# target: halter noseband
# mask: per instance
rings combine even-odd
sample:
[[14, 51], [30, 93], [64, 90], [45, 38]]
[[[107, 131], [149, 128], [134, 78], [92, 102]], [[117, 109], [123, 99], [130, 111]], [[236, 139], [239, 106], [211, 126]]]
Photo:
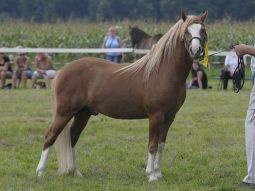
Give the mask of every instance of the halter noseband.
[[196, 39], [200, 41], [200, 44], [202, 40], [200, 39], [202, 38], [196, 37], [192, 37], [189, 42], [188, 45], [190, 45], [191, 41], [194, 39]]

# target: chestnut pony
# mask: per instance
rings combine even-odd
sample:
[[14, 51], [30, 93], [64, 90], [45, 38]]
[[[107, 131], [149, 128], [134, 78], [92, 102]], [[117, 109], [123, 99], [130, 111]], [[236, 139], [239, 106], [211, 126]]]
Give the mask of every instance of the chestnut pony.
[[[91, 116], [100, 113], [113, 118], [124, 119], [138, 119], [149, 118], [148, 160], [146, 170], [149, 182], [154, 181], [161, 177], [160, 164], [161, 157], [169, 128], [174, 119], [177, 112], [184, 102], [186, 95], [186, 91], [185, 82], [191, 68], [192, 60], [201, 58], [204, 51], [204, 46], [207, 36], [204, 24], [207, 17], [207, 11], [202, 14], [197, 16], [188, 16], [182, 13], [182, 17], [153, 47], [148, 54], [130, 65], [118, 65], [102, 59], [92, 58], [83, 58], [72, 62], [63, 67], [59, 72], [53, 83], [53, 120], [46, 135], [43, 149], [37, 169], [38, 176], [42, 176], [45, 170], [50, 149], [56, 140], [56, 148], [59, 166], [59, 173], [71, 173], [77, 175], [81, 175], [76, 167], [75, 158], [75, 146], [81, 133]], [[67, 123], [73, 118], [71, 125]]]

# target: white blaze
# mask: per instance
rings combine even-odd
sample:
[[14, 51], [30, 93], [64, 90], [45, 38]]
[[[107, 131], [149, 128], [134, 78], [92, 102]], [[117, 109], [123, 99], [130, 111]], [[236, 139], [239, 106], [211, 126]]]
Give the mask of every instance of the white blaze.
[[[201, 38], [200, 34], [201, 24], [198, 24], [197, 23], [190, 25], [188, 28], [188, 32], [191, 34], [192, 38], [197, 37], [200, 39]], [[199, 49], [200, 45], [200, 41], [199, 40], [195, 38], [195, 40], [194, 38], [191, 42], [191, 47], [193, 54], [196, 54]]]

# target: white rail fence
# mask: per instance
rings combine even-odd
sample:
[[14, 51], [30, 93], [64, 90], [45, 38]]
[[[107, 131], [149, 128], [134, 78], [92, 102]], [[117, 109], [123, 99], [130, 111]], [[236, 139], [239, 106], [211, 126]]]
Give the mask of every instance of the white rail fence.
[[[150, 50], [146, 49], [142, 49], [124, 48], [109, 48], [111, 49], [103, 48], [10, 48], [2, 47], [1, 49], [0, 47], [0, 52], [7, 53], [18, 53], [22, 52], [31, 53], [38, 53], [42, 52], [47, 53], [98, 53], [117, 52], [129, 53], [138, 54], [145, 54]], [[225, 51], [217, 54], [214, 53], [220, 52], [218, 51], [209, 51], [209, 55], [211, 54], [215, 54], [215, 55], [212, 56], [225, 56], [231, 52]]]
[[[100, 54], [110, 52], [118, 52], [134, 54], [145, 54], [149, 52], [149, 49], [144, 49], [124, 48], [98, 48], [18, 48], [20, 47], [10, 48], [2, 47], [1, 49], [0, 47], [0, 52], [7, 53], [63, 53], [67, 54], [72, 53], [87, 53]], [[209, 51], [209, 55], [213, 54], [211, 55], [214, 57], [224, 57], [230, 53], [229, 51], [222, 51], [224, 52], [218, 51]], [[222, 62], [211, 62], [211, 64], [222, 64]]]

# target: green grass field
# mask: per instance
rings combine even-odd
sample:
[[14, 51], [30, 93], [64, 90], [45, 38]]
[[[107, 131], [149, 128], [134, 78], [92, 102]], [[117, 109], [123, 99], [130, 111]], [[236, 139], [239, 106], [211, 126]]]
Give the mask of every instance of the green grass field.
[[44, 178], [38, 179], [35, 172], [42, 148], [44, 135], [51, 121], [50, 94], [49, 90], [32, 90], [28, 89], [6, 90], [0, 90], [1, 104], [0, 111], [1, 115], [0, 120], [0, 190], [7, 191], [83, 190], [107, 190], [146, 191], [150, 190], [193, 191], [221, 190], [220, 191], [234, 190], [246, 174], [246, 163], [244, 141], [244, 122], [251, 86], [250, 82], [246, 82], [244, 90], [237, 94], [231, 91], [231, 83], [228, 91], [217, 91], [217, 80], [209, 80], [214, 89], [204, 91], [198, 90], [188, 90], [187, 97], [184, 105], [179, 112], [169, 132], [165, 149], [163, 154], [162, 165], [163, 178], [159, 181], [154, 183], [148, 183], [145, 174], [147, 156], [148, 120], [116, 120], [100, 115], [92, 118], [81, 136], [77, 146], [77, 161], [78, 165], [84, 177], [57, 176], [57, 164], [55, 151], [51, 152], [47, 170]]
[[[85, 190], [96, 191], [100, 190], [113, 191], [117, 190], [136, 191], [169, 191], [199, 191], [216, 190], [225, 191], [235, 190], [235, 186], [239, 183], [246, 174], [246, 163], [244, 141], [244, 121], [251, 87], [251, 83], [247, 80], [243, 91], [237, 94], [231, 91], [232, 85], [229, 81], [229, 91], [218, 91], [217, 88], [219, 72], [223, 65], [215, 65], [208, 69], [209, 83], [214, 88], [206, 91], [194, 90], [188, 90], [186, 102], [179, 112], [170, 130], [162, 161], [162, 168], [163, 178], [158, 182], [149, 184], [145, 175], [147, 156], [148, 120], [139, 120], [127, 121], [111, 119], [101, 115], [92, 118], [81, 136], [77, 146], [77, 162], [80, 169], [83, 174], [82, 178], [67, 176], [61, 177], [56, 174], [57, 166], [55, 151], [51, 153], [45, 177], [41, 179], [37, 179], [35, 171], [40, 156], [43, 143], [44, 135], [51, 121], [51, 110], [50, 91], [43, 90], [18, 89], [14, 91], [0, 90], [1, 103], [0, 108], [0, 191], [42, 191]], [[9, 21], [1, 23], [0, 34], [0, 45], [10, 47], [20, 46], [25, 47], [83, 48], [94, 48], [99, 47], [106, 32], [110, 25], [117, 25], [121, 27], [119, 34], [122, 39], [128, 38], [128, 25], [138, 26], [149, 34], [165, 33], [173, 23], [159, 23], [140, 21], [133, 22], [127, 21], [112, 23], [85, 23], [78, 22], [38, 24], [34, 23], [26, 23], [19, 21]], [[227, 50], [230, 44], [238, 42], [253, 44], [255, 32], [254, 23], [250, 21], [242, 23], [224, 20], [219, 22], [207, 24], [210, 50]], [[84, 56], [83, 54], [54, 54], [54, 61], [61, 64], [56, 66], [58, 67], [71, 60]], [[210, 62], [215, 61], [224, 62], [223, 57], [210, 57]], [[247, 79], [250, 75], [250, 68], [246, 67]], [[90, 56], [100, 56], [91, 53]], [[32, 53], [31, 59], [35, 58]]]

